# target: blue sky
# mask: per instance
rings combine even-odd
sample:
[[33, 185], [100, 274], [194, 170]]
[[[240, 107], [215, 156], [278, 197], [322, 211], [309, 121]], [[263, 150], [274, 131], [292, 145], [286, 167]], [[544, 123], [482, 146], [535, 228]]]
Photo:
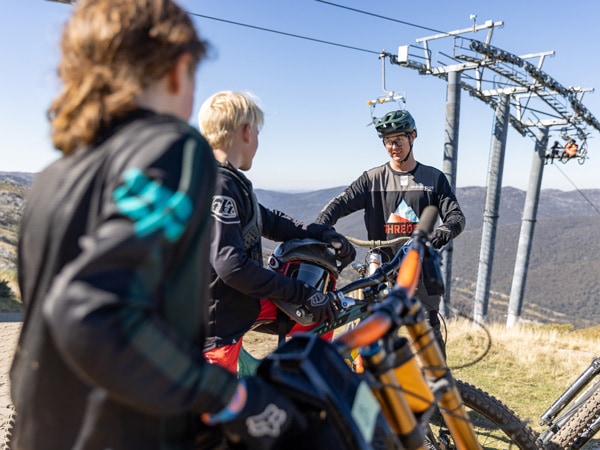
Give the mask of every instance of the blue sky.
[[[248, 174], [257, 188], [286, 191], [311, 190], [347, 185], [367, 169], [387, 161], [387, 155], [372, 126], [367, 100], [383, 95], [381, 64], [377, 51], [395, 52], [400, 45], [415, 44], [416, 39], [437, 34], [430, 30], [451, 31], [472, 26], [471, 13], [476, 15], [478, 25], [488, 20], [505, 22], [494, 34], [491, 44], [517, 55], [554, 50], [556, 55], [546, 59], [542, 69], [563, 85], [600, 89], [596, 44], [600, 43], [600, 31], [597, 22], [600, 3], [589, 0], [560, 1], [550, 0], [379, 2], [340, 0], [334, 3], [417, 25], [411, 26], [359, 13], [314, 0], [239, 0], [217, 1], [181, 0], [179, 4], [192, 13], [306, 37], [312, 40], [278, 34], [206, 18], [193, 16], [200, 34], [212, 44], [212, 57], [199, 67], [193, 122], [201, 102], [217, 90], [248, 90], [259, 97], [267, 119], [260, 136], [259, 151]], [[46, 110], [60, 87], [54, 72], [59, 59], [60, 30], [72, 6], [40, 0], [4, 0], [0, 22], [1, 58], [4, 70], [0, 71], [0, 130], [1, 171], [38, 172], [59, 155], [50, 145]], [[406, 93], [406, 107], [417, 120], [418, 134], [414, 149], [418, 161], [442, 168], [446, 83], [436, 77], [419, 75], [416, 71], [386, 64], [386, 89]], [[490, 107], [462, 92], [457, 180], [458, 187], [486, 185], [494, 112]], [[545, 168], [542, 189], [598, 188], [600, 133], [593, 132], [588, 142], [590, 158], [583, 166], [573, 162]], [[534, 142], [510, 129], [503, 173], [503, 185], [527, 189]], [[598, 119], [600, 115], [600, 91], [585, 95], [583, 103]], [[451, 40], [444, 38], [440, 51], [451, 50]], [[484, 31], [465, 36], [484, 41]], [[388, 111], [382, 106], [374, 110], [376, 117]], [[340, 44], [354, 49], [322, 43], [317, 40]], [[552, 130], [551, 141], [558, 136], [558, 130]]]

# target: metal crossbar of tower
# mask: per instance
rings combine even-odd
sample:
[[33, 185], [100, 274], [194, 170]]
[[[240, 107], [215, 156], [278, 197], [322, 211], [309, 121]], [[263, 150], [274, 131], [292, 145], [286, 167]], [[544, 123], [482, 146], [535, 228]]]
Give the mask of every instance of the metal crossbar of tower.
[[[495, 109], [496, 115], [492, 136], [492, 151], [489, 165], [477, 284], [475, 294], [474, 315], [476, 320], [484, 321], [487, 315], [501, 187], [501, 182], [508, 126], [512, 126], [520, 135], [534, 138], [535, 148], [523, 215], [507, 318], [507, 326], [514, 326], [520, 316], [539, 197], [549, 130], [559, 127], [562, 135], [576, 136], [584, 142], [593, 130], [600, 131], [600, 123], [582, 103], [584, 94], [594, 90], [580, 87], [564, 87], [541, 69], [546, 57], [555, 55], [553, 51], [534, 53], [518, 56], [490, 45], [494, 30], [504, 23], [490, 21], [480, 25], [474, 23], [472, 27], [417, 39], [417, 45], [399, 46], [397, 54], [382, 52], [379, 58], [388, 58], [391, 64], [416, 70], [422, 75], [433, 75], [448, 82], [443, 170], [454, 189], [456, 184], [460, 98], [461, 89]], [[451, 252], [444, 252], [444, 274], [447, 290], [441, 309], [445, 313], [450, 303], [451, 267]], [[446, 51], [438, 50], [434, 61], [432, 43], [448, 43]], [[484, 30], [488, 33], [483, 41], [464, 37]]]

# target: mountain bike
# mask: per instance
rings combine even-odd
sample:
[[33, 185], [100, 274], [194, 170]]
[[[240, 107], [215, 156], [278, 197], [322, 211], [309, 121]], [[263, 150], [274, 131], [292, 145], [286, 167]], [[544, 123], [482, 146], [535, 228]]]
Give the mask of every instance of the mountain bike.
[[[424, 213], [419, 227], [405, 245], [406, 251], [397, 253], [391, 261], [383, 264], [370, 275], [356, 280], [330, 293], [340, 308], [340, 322], [320, 325], [311, 332], [295, 335], [259, 363], [257, 373], [278, 385], [308, 411], [308, 416], [329, 418], [328, 427], [344, 426], [335, 437], [341, 448], [413, 448], [458, 449], [499, 448], [537, 449], [536, 434], [500, 401], [471, 385], [454, 379], [426, 318], [425, 311], [414, 294], [423, 262], [434, 251], [426, 239], [438, 213], [433, 207], [434, 213]], [[355, 327], [347, 329], [329, 345], [317, 337], [321, 333], [347, 323], [352, 316], [361, 319]], [[362, 419], [370, 424], [368, 433], [361, 432], [361, 427], [347, 418], [358, 400], [357, 409], [364, 412], [378, 410], [377, 414]], [[359, 348], [364, 364], [364, 373], [352, 372], [343, 357], [354, 348]], [[392, 289], [378, 301], [371, 301], [392, 274], [397, 274]], [[364, 299], [350, 298], [346, 294], [359, 289], [367, 292]], [[368, 393], [374, 394], [374, 400], [363, 400]]]
[[591, 363], [542, 415], [539, 423], [547, 427], [540, 435], [540, 441], [547, 449], [580, 449], [596, 435], [600, 429], [600, 379], [597, 378], [600, 373], [600, 358], [595, 358]]

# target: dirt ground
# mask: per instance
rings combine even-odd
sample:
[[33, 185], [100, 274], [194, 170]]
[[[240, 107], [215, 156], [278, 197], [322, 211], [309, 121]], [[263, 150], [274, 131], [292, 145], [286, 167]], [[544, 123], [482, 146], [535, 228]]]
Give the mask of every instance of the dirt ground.
[[20, 315], [12, 314], [0, 314], [0, 340], [1, 344], [0, 349], [0, 449], [4, 448], [4, 444], [6, 440], [6, 432], [11, 409], [10, 390], [8, 374], [12, 357], [17, 341], [20, 328], [21, 328]]
[[[0, 424], [0, 449], [3, 449], [7, 439], [6, 433], [12, 406], [10, 396], [10, 386], [8, 373], [21, 326], [20, 314], [4, 313], [0, 313]], [[245, 346], [252, 355], [259, 358], [264, 356], [276, 347], [276, 337], [263, 334], [251, 333], [245, 339]]]

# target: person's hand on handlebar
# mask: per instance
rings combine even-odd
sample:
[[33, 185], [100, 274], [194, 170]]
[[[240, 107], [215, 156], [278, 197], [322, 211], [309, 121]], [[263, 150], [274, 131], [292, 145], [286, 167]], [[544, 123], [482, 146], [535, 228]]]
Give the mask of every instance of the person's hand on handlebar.
[[303, 301], [302, 306], [308, 310], [313, 316], [315, 322], [322, 322], [326, 320], [332, 322], [336, 320], [338, 311], [334, 303], [334, 296], [329, 294], [325, 294], [313, 288], [310, 288], [308, 297]]
[[436, 249], [440, 249], [450, 241], [451, 237], [451, 232], [449, 228], [445, 225], [441, 225], [441, 226], [434, 230], [431, 236], [431, 242], [432, 246]]
[[340, 270], [352, 262], [356, 256], [356, 250], [353, 245], [349, 242], [345, 236], [339, 233], [332, 228], [323, 231], [320, 241], [321, 240], [330, 245], [335, 250], [337, 259], [342, 263]]

